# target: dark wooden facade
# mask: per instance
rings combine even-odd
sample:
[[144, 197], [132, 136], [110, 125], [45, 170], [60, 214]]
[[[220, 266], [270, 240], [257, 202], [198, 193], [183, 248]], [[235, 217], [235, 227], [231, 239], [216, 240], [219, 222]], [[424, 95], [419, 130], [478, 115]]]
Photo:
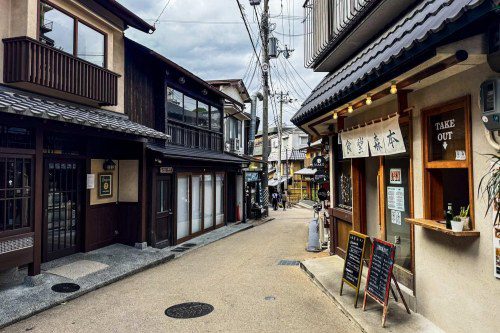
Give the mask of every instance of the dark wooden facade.
[[[146, 193], [148, 205], [147, 217], [148, 221], [148, 242], [157, 247], [162, 247], [174, 245], [234, 221], [236, 217], [235, 199], [236, 195], [236, 176], [241, 174], [242, 162], [231, 162], [207, 160], [200, 159], [195, 150], [213, 152], [223, 155], [223, 109], [225, 96], [218, 90], [173, 62], [135, 42], [125, 39], [125, 110], [132, 120], [170, 135], [169, 143], [165, 147], [165, 153], [149, 150], [147, 154], [147, 186]], [[189, 236], [178, 238], [177, 222], [178, 215], [177, 206], [179, 198], [177, 194], [179, 177], [183, 176], [212, 175], [214, 194], [207, 194], [203, 189], [203, 195], [215, 195], [215, 178], [217, 174], [224, 174], [224, 221], [219, 224], [215, 222], [215, 200], [213, 200], [214, 224], [206, 229], [202, 224], [201, 230], [193, 232], [192, 207], [189, 208]], [[167, 87], [172, 88], [198, 101], [221, 110], [219, 132], [174, 119], [168, 117], [166, 97]], [[169, 197], [165, 204], [170, 207], [163, 213], [159, 213], [159, 187], [169, 183], [167, 192]], [[168, 155], [169, 147], [187, 147], [186, 154], [180, 157]], [[163, 230], [160, 224], [169, 223], [168, 230]], [[190, 189], [189, 200], [191, 206], [192, 193]]]
[[19, 84], [24, 88], [30, 88], [30, 85], [36, 85], [51, 89], [60, 93], [68, 93], [92, 104], [107, 105], [117, 105], [117, 94], [118, 74], [47, 45], [28, 37], [16, 37], [3, 40], [4, 46], [4, 83]]

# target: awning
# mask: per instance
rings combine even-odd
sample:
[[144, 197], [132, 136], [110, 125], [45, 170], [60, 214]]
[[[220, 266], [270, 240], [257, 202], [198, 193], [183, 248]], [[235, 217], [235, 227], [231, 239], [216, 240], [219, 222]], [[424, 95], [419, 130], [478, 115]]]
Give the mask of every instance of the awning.
[[126, 115], [110, 111], [88, 107], [83, 105], [66, 102], [55, 99], [10, 88], [4, 86], [0, 86], [0, 112], [8, 113], [31, 117], [76, 124], [78, 125], [101, 129], [153, 138], [167, 139], [169, 136], [163, 133], [131, 121]]
[[493, 10], [494, 6], [490, 0], [425, 0], [397, 22], [383, 34], [361, 51], [343, 66], [334, 72], [330, 73], [315, 87], [298, 112], [290, 119], [295, 125], [300, 126], [328, 111], [349, 102], [354, 98], [369, 91], [371, 86], [377, 86], [396, 76], [394, 70], [404, 63], [410, 63], [425, 52], [437, 47], [445, 39], [458, 30], [479, 19]]
[[316, 174], [317, 170], [318, 169], [304, 168], [299, 170], [295, 172], [294, 171], [294, 175], [310, 176], [314, 176]]
[[268, 186], [271, 187], [275, 187], [291, 178], [291, 176], [287, 177], [286, 176], [282, 176], [281, 179], [273, 179], [268, 181]]
[[240, 164], [247, 164], [248, 161], [235, 155], [217, 151], [208, 150], [172, 145], [165, 145], [154, 143], [147, 144], [147, 149], [156, 152], [160, 153], [166, 157], [178, 159], [189, 160], [195, 160], [216, 162], [220, 162]]

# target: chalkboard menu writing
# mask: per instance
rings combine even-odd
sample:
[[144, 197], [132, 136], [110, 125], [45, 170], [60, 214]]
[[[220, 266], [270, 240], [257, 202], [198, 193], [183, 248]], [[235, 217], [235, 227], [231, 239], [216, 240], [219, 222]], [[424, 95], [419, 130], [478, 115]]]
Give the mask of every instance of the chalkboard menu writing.
[[368, 273], [366, 291], [374, 298], [381, 303], [386, 304], [388, 297], [394, 261], [395, 251], [394, 245], [377, 239], [375, 239], [373, 243], [372, 255]]
[[344, 280], [348, 283], [355, 288], [358, 284], [360, 278], [361, 264], [364, 248], [365, 239], [353, 233], [349, 233], [348, 246], [346, 256], [345, 265], [343, 275]]
[[344, 282], [356, 290], [355, 307], [357, 306], [357, 301], [358, 297], [361, 278], [363, 264], [363, 260], [366, 246], [368, 241], [368, 236], [358, 233], [354, 231], [350, 231], [348, 238], [348, 244], [344, 266], [340, 295], [342, 295], [343, 285]]

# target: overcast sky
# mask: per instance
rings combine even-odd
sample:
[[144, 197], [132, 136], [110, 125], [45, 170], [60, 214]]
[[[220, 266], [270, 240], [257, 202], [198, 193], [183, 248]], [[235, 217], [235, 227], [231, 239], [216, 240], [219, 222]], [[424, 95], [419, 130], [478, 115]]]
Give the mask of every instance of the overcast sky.
[[[155, 22], [167, 1], [169, 3], [156, 26], [157, 30], [151, 35], [129, 28], [126, 32], [127, 37], [137, 41], [158, 52], [205, 80], [243, 78], [251, 95], [260, 88], [260, 76], [257, 71], [252, 80], [255, 64], [252, 47], [235, 0], [169, 0], [118, 0], [124, 5], [150, 23]], [[274, 91], [289, 91], [291, 97], [298, 100], [285, 106], [283, 115], [285, 123], [290, 124], [289, 120], [298, 108], [303, 100], [322, 78], [325, 73], [315, 73], [311, 70], [304, 68], [303, 47], [302, 0], [270, 0], [271, 22], [275, 24], [273, 33], [280, 41], [280, 47], [287, 45], [295, 50], [288, 60], [292, 65], [287, 62], [282, 55], [277, 59], [271, 60]], [[258, 25], [255, 19], [253, 8], [249, 4], [249, 0], [239, 0], [244, 8], [253, 33], [254, 42], [257, 42]], [[270, 111], [270, 127], [275, 123], [274, 112]], [[300, 76], [293, 71], [292, 64]]]

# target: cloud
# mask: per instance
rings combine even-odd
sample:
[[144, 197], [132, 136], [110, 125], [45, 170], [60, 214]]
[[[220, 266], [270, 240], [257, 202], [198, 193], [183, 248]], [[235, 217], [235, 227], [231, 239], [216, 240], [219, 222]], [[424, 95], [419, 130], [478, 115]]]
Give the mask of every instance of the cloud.
[[[250, 85], [250, 79], [254, 71], [255, 59], [250, 63], [253, 56], [253, 51], [237, 5], [236, 0], [171, 0], [157, 25], [157, 29], [151, 36], [130, 28], [126, 32], [127, 36], [165, 56], [205, 80], [232, 78], [244, 78], [250, 93], [260, 89], [260, 75], [258, 71]], [[301, 17], [303, 13], [300, 1], [284, 0], [282, 1], [270, 1], [271, 22], [282, 47], [286, 44], [295, 49], [289, 61], [308, 84], [303, 83], [284, 58], [270, 60], [273, 68], [271, 74], [274, 91], [289, 91], [291, 97], [298, 100], [284, 106], [283, 120], [287, 123], [299, 107], [304, 98], [311, 92], [308, 86], [315, 87], [325, 73], [316, 73], [303, 67], [303, 27]], [[160, 13], [168, 0], [119, 0], [122, 4], [152, 24]], [[253, 9], [247, 0], [240, 0], [244, 8], [254, 35], [254, 43], [258, 38], [258, 26], [253, 14]], [[272, 127], [279, 107], [274, 98], [270, 114], [269, 122]], [[280, 35], [290, 33], [295, 37]], [[287, 15], [284, 19], [280, 14]]]

